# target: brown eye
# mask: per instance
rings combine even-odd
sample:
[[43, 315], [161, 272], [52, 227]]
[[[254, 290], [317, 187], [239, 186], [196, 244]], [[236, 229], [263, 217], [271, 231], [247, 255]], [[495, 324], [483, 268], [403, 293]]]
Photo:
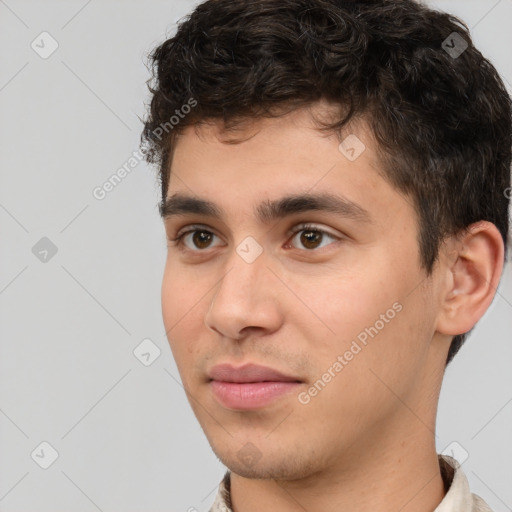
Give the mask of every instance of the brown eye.
[[179, 249], [194, 252], [200, 252], [211, 247], [215, 247], [221, 239], [219, 239], [215, 245], [215, 238], [220, 238], [212, 232], [199, 226], [190, 226], [190, 229], [183, 231], [175, 238], [171, 240]]
[[303, 231], [300, 240], [303, 245], [308, 249], [315, 249], [321, 243], [323, 236], [322, 232], [312, 230], [310, 231]]
[[311, 251], [329, 245], [330, 241], [336, 241], [340, 239], [334, 235], [326, 231], [315, 226], [306, 225], [299, 225], [293, 234], [293, 236], [291, 244], [300, 249], [301, 248]]
[[198, 249], [203, 249], [207, 248], [213, 238], [213, 234], [207, 231], [201, 231], [197, 230], [191, 233], [193, 234], [192, 238], [193, 243]]

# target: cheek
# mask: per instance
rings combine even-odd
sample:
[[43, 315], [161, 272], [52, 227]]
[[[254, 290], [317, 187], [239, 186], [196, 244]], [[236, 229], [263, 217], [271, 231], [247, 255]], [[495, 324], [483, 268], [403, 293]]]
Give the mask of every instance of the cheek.
[[167, 335], [171, 334], [174, 329], [173, 328], [179, 318], [179, 314], [180, 302], [179, 298], [186, 294], [186, 290], [180, 280], [176, 278], [176, 274], [171, 268], [169, 261], [167, 261], [165, 268], [162, 284], [161, 293], [162, 315]]
[[389, 286], [365, 272], [357, 272], [332, 274], [321, 276], [311, 276], [306, 279], [296, 279], [293, 287], [299, 297], [304, 298], [303, 302], [308, 307], [309, 313], [300, 308], [301, 317], [304, 324], [310, 326], [310, 335], [314, 325], [318, 338], [329, 338], [329, 342], [325, 340], [327, 345], [332, 345], [333, 339], [336, 340], [336, 348], [341, 348], [359, 334], [364, 328], [372, 325], [378, 320], [380, 314], [385, 314], [389, 309], [389, 316], [395, 316], [395, 311], [391, 309], [399, 294], [392, 291]]
[[[305, 280], [296, 280], [294, 287], [300, 297], [305, 297], [309, 312], [302, 309], [295, 313], [295, 320], [305, 338], [309, 340], [312, 361], [317, 372], [325, 372], [338, 358], [346, 353], [350, 366], [357, 366], [356, 359], [360, 364], [396, 374], [396, 364], [404, 364], [420, 357], [427, 344], [428, 327], [424, 323], [424, 317], [429, 316], [421, 289], [416, 287], [423, 277], [412, 266], [399, 269], [385, 264], [386, 259], [382, 256], [379, 260], [383, 262], [379, 268], [367, 262], [349, 273], [338, 273], [325, 279], [315, 275]], [[316, 312], [316, 317], [310, 312]]]
[[174, 358], [179, 369], [197, 355], [198, 347], [197, 342], [200, 338], [199, 332], [204, 326], [201, 314], [204, 305], [200, 298], [205, 294], [195, 286], [189, 286], [190, 280], [181, 272], [176, 272], [176, 266], [168, 262], [165, 268], [162, 284], [161, 294], [162, 316], [166, 333]]
[[[208, 298], [204, 296], [206, 291], [210, 288], [207, 283], [202, 282], [200, 277], [195, 273], [193, 268], [189, 268], [179, 264], [176, 256], [168, 256], [164, 271], [161, 290], [161, 299], [163, 319], [166, 325], [166, 330], [173, 328], [171, 332], [175, 331], [179, 325], [186, 321], [191, 314], [194, 314], [195, 310], [201, 307]], [[172, 327], [176, 325], [176, 329]]]
[[418, 320], [424, 310], [421, 294], [412, 293], [408, 297], [400, 287], [378, 289], [358, 279], [358, 286], [350, 285], [345, 280], [342, 294], [336, 285], [327, 289], [330, 300], [320, 299], [311, 306], [335, 333], [326, 334], [326, 330], [319, 331], [311, 329], [302, 331], [308, 340], [310, 361], [312, 370], [310, 386], [311, 402], [303, 411], [305, 421], [317, 414], [321, 416], [326, 409], [330, 411], [333, 422], [326, 422], [322, 427], [330, 432], [339, 428], [339, 421], [343, 421], [347, 429], [353, 428], [346, 425], [371, 424], [401, 407], [401, 403], [395, 396], [407, 396], [419, 377], [429, 342], [428, 327]]

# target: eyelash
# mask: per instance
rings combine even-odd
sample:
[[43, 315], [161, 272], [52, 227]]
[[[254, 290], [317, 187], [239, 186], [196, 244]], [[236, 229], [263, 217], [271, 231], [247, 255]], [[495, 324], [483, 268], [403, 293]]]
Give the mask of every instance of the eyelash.
[[[198, 253], [207, 251], [208, 249], [189, 250], [185, 245], [183, 241], [184, 237], [191, 233], [199, 231], [203, 231], [216, 236], [213, 232], [200, 225], [193, 225], [184, 232], [180, 233], [174, 238], [169, 239], [169, 242], [172, 243], [181, 250], [185, 251], [196, 252]], [[340, 238], [312, 224], [305, 223], [303, 224], [297, 225], [295, 229], [286, 234], [292, 239], [299, 233], [303, 231], [313, 231], [332, 238], [338, 241]], [[318, 252], [318, 249], [303, 249], [304, 251], [313, 252]]]

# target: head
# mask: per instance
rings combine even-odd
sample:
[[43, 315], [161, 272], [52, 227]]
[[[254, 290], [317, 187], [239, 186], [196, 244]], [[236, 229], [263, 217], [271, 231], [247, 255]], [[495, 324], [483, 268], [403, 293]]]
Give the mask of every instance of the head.
[[[147, 160], [158, 165], [167, 235], [172, 240], [188, 229], [180, 243], [170, 241], [162, 292], [164, 320], [171, 347], [192, 406], [216, 454], [237, 473], [250, 476], [292, 478], [332, 465], [342, 452], [361, 453], [396, 428], [406, 428], [412, 416], [402, 405], [410, 400], [428, 423], [433, 422], [442, 374], [492, 300], [501, 272], [507, 238], [511, 151], [511, 101], [495, 69], [474, 46], [463, 22], [410, 0], [354, 2], [334, 0], [208, 0], [181, 23], [176, 34], [153, 51], [152, 101], [143, 134]], [[220, 404], [211, 393], [211, 368], [227, 361], [232, 364], [250, 362], [273, 367], [298, 381], [293, 389], [266, 406], [245, 411]], [[302, 452], [292, 450], [299, 439]], [[331, 450], [335, 438], [340, 450]]]

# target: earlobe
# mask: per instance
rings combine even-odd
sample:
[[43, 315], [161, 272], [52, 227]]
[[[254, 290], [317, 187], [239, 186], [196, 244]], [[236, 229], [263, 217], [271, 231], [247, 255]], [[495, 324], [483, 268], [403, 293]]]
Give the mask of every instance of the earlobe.
[[447, 273], [449, 286], [443, 293], [441, 309], [437, 324], [437, 331], [446, 335], [456, 335], [465, 333], [471, 330], [489, 307], [495, 295], [503, 269], [504, 259], [504, 244], [500, 232], [493, 223], [483, 221], [471, 225], [457, 240], [457, 249], [449, 267], [442, 270]]

